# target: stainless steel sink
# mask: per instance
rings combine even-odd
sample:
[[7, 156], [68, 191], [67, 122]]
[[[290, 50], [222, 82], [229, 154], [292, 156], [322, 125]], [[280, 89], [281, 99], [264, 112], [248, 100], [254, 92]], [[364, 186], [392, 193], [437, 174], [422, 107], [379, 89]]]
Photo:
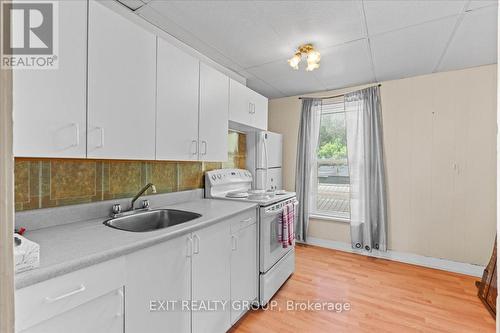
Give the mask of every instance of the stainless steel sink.
[[202, 216], [196, 213], [185, 211], [170, 209], [161, 209], [159, 210], [151, 210], [132, 213], [110, 219], [104, 222], [105, 225], [116, 229], [134, 232], [144, 232], [157, 230], [184, 223]]

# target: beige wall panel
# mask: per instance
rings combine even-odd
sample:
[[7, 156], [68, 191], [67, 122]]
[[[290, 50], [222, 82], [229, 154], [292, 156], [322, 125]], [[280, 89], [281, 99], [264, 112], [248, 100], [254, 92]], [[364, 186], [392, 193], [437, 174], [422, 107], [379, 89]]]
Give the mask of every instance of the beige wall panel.
[[[490, 256], [495, 234], [496, 198], [496, 170], [495, 159], [497, 66], [489, 65], [457, 71], [453, 71], [384, 82], [381, 87], [389, 212], [388, 238], [389, 246], [392, 250], [476, 264], [486, 264]], [[269, 130], [284, 134], [284, 187], [288, 190], [294, 190], [297, 137], [301, 104], [295, 96], [271, 100], [269, 107]], [[348, 223], [311, 219], [308, 236], [336, 241], [349, 242], [350, 238]], [[330, 95], [362, 88], [362, 87], [310, 94], [318, 96]]]

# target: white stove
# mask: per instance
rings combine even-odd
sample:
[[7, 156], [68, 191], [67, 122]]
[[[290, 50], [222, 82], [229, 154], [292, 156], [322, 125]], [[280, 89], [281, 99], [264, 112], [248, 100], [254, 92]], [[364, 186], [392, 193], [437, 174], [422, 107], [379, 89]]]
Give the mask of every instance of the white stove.
[[252, 175], [249, 171], [241, 169], [217, 169], [219, 170], [208, 171], [205, 176], [205, 196], [209, 198], [235, 200], [259, 203], [260, 206], [268, 206], [281, 201], [296, 197], [296, 193], [279, 190], [275, 190], [269, 191], [257, 189], [252, 189], [253, 179]]
[[252, 189], [253, 179], [252, 175], [248, 170], [238, 169], [218, 169], [205, 173], [205, 198], [240, 201], [257, 203], [259, 206], [258, 213], [259, 267], [260, 272], [259, 281], [259, 303], [264, 306], [295, 270], [294, 246], [284, 248], [278, 240], [278, 233], [280, 225], [281, 215], [285, 205], [297, 202], [296, 193], [279, 190], [268, 191], [266, 190]]

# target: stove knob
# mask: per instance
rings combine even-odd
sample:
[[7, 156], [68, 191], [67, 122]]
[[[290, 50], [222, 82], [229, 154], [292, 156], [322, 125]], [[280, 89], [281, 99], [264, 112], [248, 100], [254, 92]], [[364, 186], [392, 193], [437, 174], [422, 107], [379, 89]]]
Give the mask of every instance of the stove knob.
[[218, 173], [217, 178], [221, 179], [221, 175], [219, 174]]
[[216, 176], [214, 175], [212, 175], [212, 179], [215, 180], [216, 180]]

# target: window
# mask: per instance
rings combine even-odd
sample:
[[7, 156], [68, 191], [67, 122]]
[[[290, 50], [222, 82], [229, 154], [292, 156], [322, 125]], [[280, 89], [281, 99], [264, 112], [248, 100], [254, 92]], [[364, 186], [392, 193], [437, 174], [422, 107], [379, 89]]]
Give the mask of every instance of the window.
[[346, 128], [346, 122], [344, 102], [343, 97], [334, 99], [324, 100], [321, 107], [320, 128], [317, 152], [316, 166], [314, 169], [317, 174], [313, 176], [318, 181], [312, 185], [312, 192], [311, 214], [342, 219], [350, 219], [349, 195], [350, 187], [347, 153]]

